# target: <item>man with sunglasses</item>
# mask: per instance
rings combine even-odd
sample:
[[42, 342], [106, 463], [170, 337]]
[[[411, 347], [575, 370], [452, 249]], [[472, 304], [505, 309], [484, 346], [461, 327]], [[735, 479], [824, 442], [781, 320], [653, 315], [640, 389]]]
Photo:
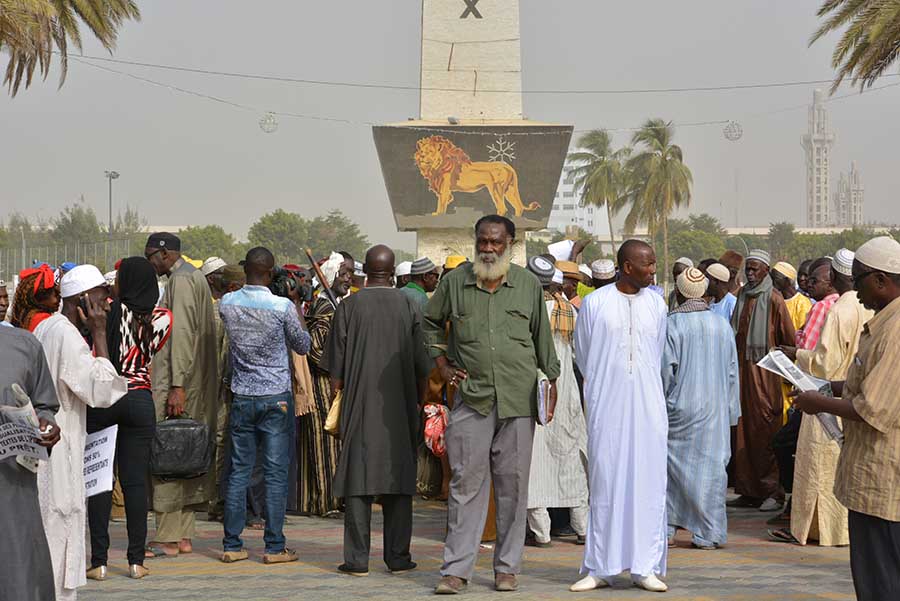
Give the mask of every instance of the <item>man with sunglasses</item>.
[[[158, 420], [185, 415], [199, 422], [206, 423], [212, 432], [216, 430], [218, 382], [216, 326], [209, 284], [201, 271], [185, 261], [181, 255], [181, 240], [167, 231], [149, 235], [144, 254], [160, 277], [166, 276], [167, 280], [160, 306], [173, 312], [173, 326], [170, 340], [154, 358], [152, 373], [153, 394]], [[192, 552], [192, 542], [195, 532], [195, 511], [206, 511], [208, 502], [215, 496], [215, 470], [210, 470], [205, 476], [187, 480], [155, 480], [153, 488], [153, 507], [156, 513], [157, 531], [150, 551], [154, 554], [175, 555]]]
[[858, 352], [849, 369], [845, 382], [832, 382], [835, 398], [815, 392], [804, 392], [796, 397], [795, 406], [808, 414], [829, 413], [842, 418], [845, 437], [835, 479], [834, 496], [849, 510], [850, 561], [857, 598], [861, 601], [870, 601], [900, 598], [900, 571], [896, 565], [900, 554], [900, 406], [900, 306], [900, 243], [885, 235], [869, 241], [857, 250], [852, 269], [853, 282], [861, 304], [875, 312], [875, 316], [866, 323], [859, 341]]

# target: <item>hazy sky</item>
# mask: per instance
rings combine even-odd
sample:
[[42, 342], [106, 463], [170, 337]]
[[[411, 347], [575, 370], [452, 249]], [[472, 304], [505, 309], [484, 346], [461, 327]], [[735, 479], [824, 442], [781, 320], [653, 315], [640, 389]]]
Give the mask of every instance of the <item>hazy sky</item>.
[[[360, 222], [372, 240], [412, 247], [412, 236], [396, 233], [369, 126], [280, 117], [277, 133], [263, 134], [257, 122], [265, 110], [338, 117], [357, 122], [393, 122], [417, 115], [418, 99], [415, 91], [364, 90], [242, 80], [116, 65], [110, 67], [257, 108], [247, 112], [72, 62], [64, 88], [56, 90], [56, 73], [12, 99], [0, 95], [0, 163], [3, 167], [0, 216], [14, 210], [49, 218], [81, 195], [105, 219], [107, 208], [105, 169], [122, 173], [115, 185], [115, 206], [132, 205], [156, 225], [217, 223], [241, 237], [261, 213], [280, 208], [313, 217], [338, 207]], [[679, 0], [553, 0], [521, 0], [523, 71], [525, 89], [606, 89], [702, 86], [829, 78], [834, 37], [807, 48], [819, 0]], [[122, 28], [116, 58], [219, 70], [308, 78], [413, 85], [418, 84], [421, 0], [334, 2], [254, 2], [139, 0], [143, 21]], [[525, 113], [531, 119], [574, 124], [576, 129], [634, 127], [650, 116], [684, 123], [732, 118], [743, 125], [744, 138], [735, 144], [724, 139], [721, 126], [680, 127], [676, 135], [695, 180], [692, 212], [710, 212], [731, 226], [735, 221], [735, 173], [739, 172], [739, 225], [762, 225], [786, 219], [800, 223], [804, 199], [804, 165], [800, 139], [808, 121], [805, 108], [766, 115], [759, 114], [810, 103], [814, 86], [680, 94], [614, 95], [525, 95]], [[832, 179], [857, 159], [866, 185], [866, 219], [900, 223], [897, 189], [900, 92], [899, 86], [828, 104], [836, 138]], [[85, 55], [102, 54], [94, 43], [86, 44]], [[616, 133], [616, 143], [626, 143], [630, 133]], [[875, 85], [900, 82], [892, 76]]]

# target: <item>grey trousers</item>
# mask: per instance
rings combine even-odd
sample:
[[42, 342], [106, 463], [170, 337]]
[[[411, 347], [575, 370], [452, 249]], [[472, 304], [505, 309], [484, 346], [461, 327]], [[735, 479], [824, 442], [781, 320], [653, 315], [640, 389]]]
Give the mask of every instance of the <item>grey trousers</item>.
[[469, 580], [473, 574], [488, 509], [491, 480], [494, 487], [496, 514], [497, 539], [493, 563], [494, 573], [519, 574], [524, 546], [526, 523], [528, 486], [535, 422], [532, 417], [499, 419], [496, 406], [490, 415], [484, 416], [459, 401], [451, 412], [445, 438], [451, 473], [447, 533], [441, 575], [450, 575]]
[[[411, 562], [410, 546], [412, 533], [412, 497], [408, 495], [381, 495], [381, 500], [384, 522], [384, 562], [390, 570], [400, 570], [408, 568]], [[371, 509], [374, 496], [351, 496], [345, 498], [344, 526], [344, 563], [350, 567], [368, 569], [371, 537]]]

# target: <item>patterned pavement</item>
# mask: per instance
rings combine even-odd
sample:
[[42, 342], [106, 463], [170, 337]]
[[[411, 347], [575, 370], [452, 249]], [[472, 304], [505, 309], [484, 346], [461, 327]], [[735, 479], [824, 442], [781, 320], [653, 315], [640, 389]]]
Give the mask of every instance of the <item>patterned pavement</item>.
[[[445, 505], [419, 500], [414, 509], [413, 558], [420, 568], [408, 574], [396, 576], [386, 572], [381, 557], [381, 513], [373, 510], [373, 543], [370, 577], [360, 578], [338, 574], [335, 569], [342, 559], [342, 521], [289, 516], [286, 531], [289, 546], [300, 552], [300, 562], [269, 567], [261, 563], [262, 532], [245, 532], [244, 541], [251, 555], [250, 560], [228, 565], [218, 562], [222, 535], [221, 524], [199, 521], [199, 538], [194, 541], [195, 554], [146, 562], [152, 574], [139, 582], [127, 578], [124, 523], [111, 524], [110, 577], [104, 582], [91, 582], [78, 592], [81, 600], [150, 601], [278, 601], [310, 598], [316, 601], [362, 599], [373, 601], [431, 597], [441, 561]], [[767, 541], [765, 520], [772, 515], [752, 510], [729, 510], [729, 545], [713, 552], [692, 549], [688, 533], [678, 532], [678, 548], [669, 551], [668, 593], [658, 598], [668, 601], [797, 601], [854, 599], [847, 548], [802, 547]], [[631, 586], [627, 577], [621, 577], [617, 587], [575, 595], [566, 589], [578, 576], [582, 548], [566, 540], [554, 540], [551, 549], [526, 548], [520, 590], [505, 597], [540, 600], [572, 599], [637, 599], [655, 596]], [[496, 599], [492, 586], [491, 549], [481, 549], [475, 577], [462, 597], [466, 599]]]

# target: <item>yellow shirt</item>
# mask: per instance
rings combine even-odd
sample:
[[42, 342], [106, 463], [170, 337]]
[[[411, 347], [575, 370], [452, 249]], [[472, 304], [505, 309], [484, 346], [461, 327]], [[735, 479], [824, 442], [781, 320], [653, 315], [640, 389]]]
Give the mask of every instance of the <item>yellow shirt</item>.
[[[791, 318], [795, 330], [799, 331], [806, 323], [809, 312], [813, 305], [812, 301], [806, 296], [798, 292], [792, 298], [784, 300]], [[787, 394], [791, 391], [791, 385], [783, 384], [784, 409], [783, 410], [783, 423], [787, 423], [787, 412], [791, 405], [791, 401]]]

